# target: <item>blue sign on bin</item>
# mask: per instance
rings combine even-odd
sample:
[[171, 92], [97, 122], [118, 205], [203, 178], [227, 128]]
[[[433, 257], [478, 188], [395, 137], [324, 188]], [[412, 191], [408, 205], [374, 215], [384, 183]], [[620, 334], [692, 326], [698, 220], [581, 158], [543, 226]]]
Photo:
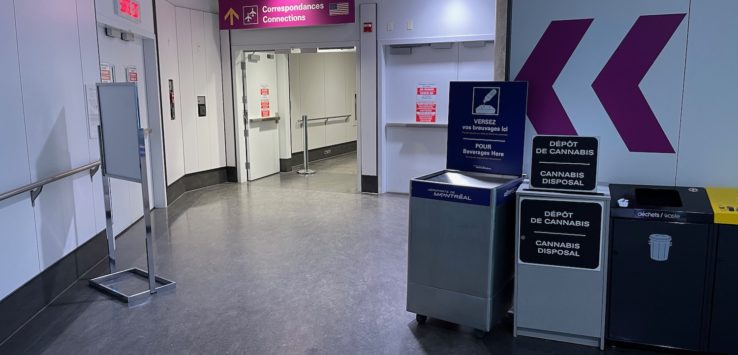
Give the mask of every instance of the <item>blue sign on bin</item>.
[[449, 104], [447, 162], [447, 168], [463, 171], [505, 175], [520, 176], [522, 172], [527, 94], [527, 82], [451, 82], [450, 87]]

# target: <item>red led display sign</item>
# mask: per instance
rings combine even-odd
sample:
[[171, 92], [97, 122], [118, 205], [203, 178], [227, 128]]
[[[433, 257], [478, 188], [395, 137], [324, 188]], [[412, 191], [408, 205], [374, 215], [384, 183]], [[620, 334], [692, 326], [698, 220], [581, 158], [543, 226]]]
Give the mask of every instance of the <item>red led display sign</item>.
[[138, 1], [134, 0], [115, 0], [116, 9], [116, 13], [120, 16], [131, 20], [136, 22], [140, 22], [140, 5]]

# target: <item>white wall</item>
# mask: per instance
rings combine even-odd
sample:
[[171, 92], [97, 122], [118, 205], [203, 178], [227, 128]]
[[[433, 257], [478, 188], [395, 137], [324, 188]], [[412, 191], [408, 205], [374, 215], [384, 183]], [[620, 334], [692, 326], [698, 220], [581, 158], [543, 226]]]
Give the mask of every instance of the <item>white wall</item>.
[[[179, 88], [180, 79], [179, 74], [179, 66], [177, 46], [176, 8], [167, 1], [156, 1], [157, 23], [157, 40], [159, 57], [161, 101], [163, 129], [165, 145], [165, 151], [167, 183], [170, 184], [185, 175], [183, 134], [182, 125], [182, 111], [180, 103], [183, 97]], [[175, 119], [171, 119], [171, 112], [168, 81], [173, 80], [174, 86], [175, 104], [174, 108], [175, 114]]]
[[732, 152], [738, 152], [738, 88], [735, 84], [738, 80], [738, 47], [733, 40], [738, 37], [738, 2], [731, 0], [719, 0], [707, 2], [692, 1], [690, 6], [689, 25], [689, 37], [684, 88], [684, 97], [676, 179], [676, 185], [704, 185], [737, 187], [738, 183], [738, 160]]
[[[0, 164], [4, 169], [3, 177], [0, 181], [0, 191], [6, 191], [30, 183], [31, 179], [21, 87], [18, 56], [14, 7], [12, 1], [1, 1], [0, 6], [0, 44], [5, 52], [0, 58], [0, 64], [4, 68], [14, 68], [7, 71], [4, 81], [0, 81], [0, 103], [4, 109], [3, 128], [0, 132]], [[7, 271], [0, 274], [0, 300], [6, 296], [16, 288], [29, 280], [40, 271], [35, 221], [35, 211], [31, 206], [29, 194], [24, 194], [0, 202], [0, 268]]]
[[[455, 80], [493, 80], [496, 9], [495, 1], [480, 0], [454, 1], [437, 0], [427, 1], [416, 0], [404, 1], [383, 0], [378, 2], [377, 35], [379, 46], [379, 122], [380, 192], [408, 192], [410, 179], [445, 168], [446, 155], [446, 127], [448, 116], [448, 92], [449, 82]], [[415, 123], [416, 86], [421, 83], [435, 84], [438, 89], [436, 124], [432, 127], [411, 126]], [[390, 54], [390, 45], [422, 45], [413, 48], [411, 55]], [[454, 43], [450, 49], [430, 48], [429, 43]], [[477, 48], [463, 45], [462, 42], [485, 42], [486, 46]], [[396, 124], [410, 124], [403, 128]]]
[[431, 42], [487, 40], [494, 37], [496, 17], [496, 1], [484, 0], [380, 0], [378, 4], [378, 24], [376, 28], [378, 40], [384, 44], [405, 43], [424, 43]]
[[[99, 80], [94, 4], [92, 0], [80, 0], [70, 7], [68, 3], [37, 1], [0, 1], [0, 41], [5, 52], [0, 61], [6, 70], [0, 89], [4, 112], [2, 136], [0, 142], [0, 164], [5, 170], [0, 181], [0, 190], [5, 191], [98, 160], [97, 141], [90, 139], [85, 104], [84, 86], [93, 84]], [[102, 192], [99, 186], [100, 173], [92, 180], [88, 174], [82, 173], [46, 186], [33, 208], [27, 193], [0, 203], [0, 266], [4, 271], [0, 276], [0, 300], [99, 232], [104, 226], [104, 216], [101, 210]]]
[[290, 106], [290, 88], [289, 59], [289, 53], [276, 53], [277, 89], [277, 94], [279, 98], [277, 110], [280, 116], [280, 120], [278, 128], [279, 134], [279, 143], [280, 159], [291, 159], [292, 155], [292, 133], [290, 127], [292, 122], [292, 118]]
[[[384, 131], [383, 159], [385, 191], [390, 192], [408, 193], [410, 179], [444, 169], [446, 165], [446, 157], [449, 85], [451, 81], [493, 80], [494, 70], [494, 44], [488, 41], [483, 47], [456, 42], [449, 48], [433, 48], [429, 45], [413, 47], [411, 54], [392, 54], [389, 46], [382, 47], [381, 113]], [[437, 88], [438, 94], [436, 98], [437, 110], [436, 122], [433, 127], [412, 125], [416, 123], [416, 89], [419, 84], [432, 84]], [[406, 126], [399, 126], [394, 124], [410, 124]]]
[[[365, 176], [374, 176], [377, 180], [377, 193], [382, 189], [380, 156], [383, 148], [379, 126], [379, 93], [378, 89], [379, 57], [377, 38], [377, 30], [370, 32], [361, 32], [357, 56], [359, 61], [358, 85], [360, 93], [357, 102], [358, 106], [357, 111], [359, 122], [359, 141], [357, 145], [359, 168], [358, 180], [362, 191], [366, 188], [361, 186]], [[377, 26], [377, 4], [361, 4], [359, 14], [360, 24], [371, 23]]]
[[186, 8], [205, 12], [216, 13], [218, 12], [218, 0], [165, 0], [178, 7]]
[[[175, 6], [167, 1], [157, 1], [157, 28], [159, 32], [158, 44], [160, 63], [160, 81], [167, 165], [167, 183], [170, 185], [186, 174], [209, 170], [226, 166], [226, 138], [223, 99], [223, 85], [221, 67], [221, 34], [218, 28], [218, 18], [216, 14]], [[175, 119], [171, 120], [168, 81], [174, 79], [175, 99]], [[198, 117], [197, 96], [206, 96], [207, 114], [203, 117]]]
[[226, 163], [228, 167], [236, 167], [236, 161], [235, 121], [238, 118], [235, 116], [234, 105], [235, 100], [233, 82], [232, 78], [233, 72], [231, 58], [230, 31], [220, 31], [221, 55], [221, 73], [223, 89], [223, 96], [226, 154]]
[[328, 120], [314, 121], [308, 124], [309, 149], [315, 149], [355, 141], [357, 137], [355, 105], [356, 83], [356, 52], [328, 52], [326, 53], [311, 53], [289, 54], [289, 63], [290, 94], [291, 107], [292, 153], [304, 151], [302, 116], [307, 115], [308, 119], [315, 118], [351, 115], [347, 118], [341, 117]]

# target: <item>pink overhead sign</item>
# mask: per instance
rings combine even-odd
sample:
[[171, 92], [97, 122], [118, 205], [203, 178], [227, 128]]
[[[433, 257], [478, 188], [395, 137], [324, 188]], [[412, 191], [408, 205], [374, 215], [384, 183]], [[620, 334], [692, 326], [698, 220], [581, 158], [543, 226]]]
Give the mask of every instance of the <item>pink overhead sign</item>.
[[355, 22], [355, 4], [353, 0], [228, 0], [219, 0], [220, 29], [247, 29], [293, 27], [353, 23]]

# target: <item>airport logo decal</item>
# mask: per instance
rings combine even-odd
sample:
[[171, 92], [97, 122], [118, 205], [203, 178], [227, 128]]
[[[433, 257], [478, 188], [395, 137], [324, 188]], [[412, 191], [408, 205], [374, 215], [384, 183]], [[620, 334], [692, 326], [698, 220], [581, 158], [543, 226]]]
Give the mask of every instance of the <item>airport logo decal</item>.
[[[591, 85], [595, 93], [630, 152], [657, 153], [676, 153], [639, 87], [641, 82], [682, 22], [686, 14], [640, 15]], [[591, 19], [584, 19], [552, 21], [544, 32], [518, 74], [515, 80], [529, 82], [529, 97], [528, 116], [537, 133], [548, 135], [578, 135], [553, 86], [592, 23]]]

